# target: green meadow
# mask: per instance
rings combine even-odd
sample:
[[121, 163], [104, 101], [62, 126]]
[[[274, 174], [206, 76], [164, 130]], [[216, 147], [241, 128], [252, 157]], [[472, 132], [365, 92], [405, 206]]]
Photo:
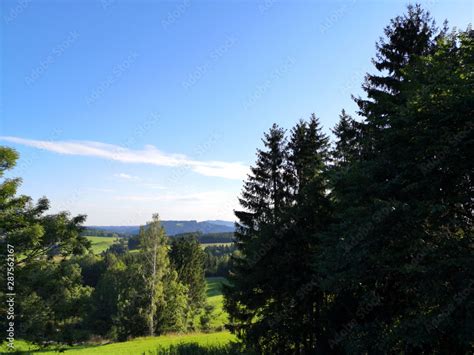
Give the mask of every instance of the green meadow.
[[115, 242], [116, 238], [114, 237], [106, 237], [90, 236], [86, 236], [87, 239], [91, 242], [92, 250], [94, 254], [99, 254], [106, 250], [108, 248]]
[[[58, 349], [49, 348], [41, 349], [37, 346], [31, 345], [23, 341], [16, 342], [17, 354], [26, 354], [30, 353], [37, 354], [56, 354], [60, 353], [73, 354], [103, 354], [126, 355], [154, 353], [159, 349], [164, 350], [172, 346], [192, 344], [198, 345], [203, 348], [214, 348], [224, 346], [235, 340], [235, 336], [226, 331], [221, 332], [207, 333], [172, 334], [155, 337], [143, 337], [124, 342], [120, 342], [101, 345], [80, 345], [72, 347], [62, 347]], [[2, 353], [7, 353], [5, 347], [0, 348]]]
[[[90, 236], [89, 236], [85, 237], [90, 241], [91, 241], [92, 246], [92, 250], [94, 254], [99, 254], [106, 250], [109, 247], [116, 241], [115, 237]], [[204, 249], [208, 247], [215, 246], [230, 246], [234, 244], [230, 242], [229, 243], [223, 242], [221, 243], [201, 243], [201, 247]], [[138, 250], [131, 250], [131, 252], [135, 252]]]
[[210, 325], [211, 329], [222, 329], [228, 320], [227, 314], [223, 308], [223, 297], [221, 287], [226, 281], [226, 279], [222, 277], [208, 277], [207, 280], [207, 298], [208, 304], [214, 307], [211, 317]]

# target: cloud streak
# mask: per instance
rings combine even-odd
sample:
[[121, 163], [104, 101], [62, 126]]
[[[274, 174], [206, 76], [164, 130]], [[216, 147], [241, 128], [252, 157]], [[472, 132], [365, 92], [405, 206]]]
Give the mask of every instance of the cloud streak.
[[9, 136], [0, 136], [0, 140], [66, 155], [72, 155], [96, 157], [109, 160], [132, 164], [145, 164], [168, 167], [179, 167], [188, 168], [195, 173], [206, 176], [240, 180], [244, 178], [248, 172], [248, 167], [239, 162], [207, 161], [194, 160], [182, 154], [175, 154], [165, 153], [151, 145], [147, 145], [141, 150], [135, 150], [115, 145], [92, 141], [49, 141], [35, 140]]
[[125, 173], [117, 173], [119, 174], [114, 174], [115, 177], [126, 180], [139, 180], [141, 179], [137, 176], [130, 175]]

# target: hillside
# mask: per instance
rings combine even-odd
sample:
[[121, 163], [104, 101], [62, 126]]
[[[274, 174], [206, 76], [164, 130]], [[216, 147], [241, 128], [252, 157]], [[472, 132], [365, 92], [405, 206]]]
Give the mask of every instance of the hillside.
[[[162, 223], [168, 236], [172, 236], [178, 234], [197, 232], [208, 234], [209, 233], [221, 233], [232, 232], [235, 230], [233, 222], [216, 220], [214, 221], [203, 221], [199, 222], [195, 220], [179, 221], [167, 220], [169, 221], [162, 221]], [[140, 226], [136, 225], [134, 226], [88, 226], [85, 228], [89, 231], [100, 231], [122, 235], [134, 235], [138, 234]], [[98, 233], [86, 233], [89, 235], [98, 235]]]

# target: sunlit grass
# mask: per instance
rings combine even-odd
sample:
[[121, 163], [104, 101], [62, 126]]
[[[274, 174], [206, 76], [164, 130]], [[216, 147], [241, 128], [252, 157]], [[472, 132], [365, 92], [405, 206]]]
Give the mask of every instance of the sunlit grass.
[[86, 238], [90, 241], [91, 241], [92, 246], [92, 250], [94, 254], [99, 254], [106, 250], [107, 249], [116, 241], [116, 237], [106, 237], [90, 236], [86, 236]]

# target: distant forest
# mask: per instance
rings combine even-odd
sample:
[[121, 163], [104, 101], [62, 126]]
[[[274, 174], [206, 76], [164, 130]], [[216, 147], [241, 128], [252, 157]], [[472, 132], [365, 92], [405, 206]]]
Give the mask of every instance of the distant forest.
[[[234, 242], [234, 232], [207, 233], [205, 234], [201, 232], [192, 232], [190, 233], [182, 233], [168, 236], [175, 238], [179, 238], [188, 236], [192, 236], [196, 238], [198, 242], [203, 244], [218, 243], [230, 243]], [[118, 233], [105, 230], [100, 230], [87, 227], [81, 232], [81, 236], [92, 236], [107, 237], [126, 238], [130, 239], [128, 243], [133, 246], [138, 244], [138, 234], [140, 233], [134, 234]]]
[[[165, 230], [166, 234], [170, 236], [185, 233], [193, 233], [197, 232], [202, 233], [215, 233], [234, 232], [235, 227], [233, 222], [216, 220], [214, 221], [206, 221], [198, 222], [193, 220], [183, 221], [178, 221], [166, 220], [161, 222]], [[125, 236], [138, 235], [141, 226], [86, 226], [87, 230], [94, 231], [89, 235], [106, 236], [111, 236], [115, 233], [119, 236]]]

